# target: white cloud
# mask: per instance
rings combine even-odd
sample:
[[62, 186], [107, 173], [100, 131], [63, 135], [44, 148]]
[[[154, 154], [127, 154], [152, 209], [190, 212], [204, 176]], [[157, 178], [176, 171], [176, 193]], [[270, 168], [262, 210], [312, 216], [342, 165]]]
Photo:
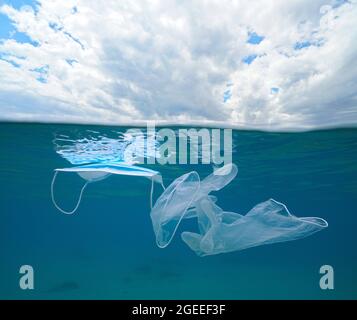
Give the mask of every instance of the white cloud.
[[[18, 31], [26, 33], [33, 43], [19, 43], [12, 39], [4, 39], [0, 45], [0, 118], [10, 120], [112, 123], [130, 122], [139, 120], [198, 121], [223, 121], [232, 125], [276, 127], [311, 127], [357, 122], [357, 25], [357, 4], [355, 0], [347, 2], [302, 0], [298, 1], [226, 1], [222, 0], [178, 1], [106, 1], [105, 5], [93, 0], [55, 1], [39, 1], [35, 10], [28, 6], [17, 10], [8, 5], [3, 5], [0, 10], [13, 21]], [[247, 43], [249, 31], [265, 37], [259, 45]], [[250, 54], [258, 57], [249, 65], [241, 61]], [[228, 89], [230, 98], [224, 103], [224, 94]]]

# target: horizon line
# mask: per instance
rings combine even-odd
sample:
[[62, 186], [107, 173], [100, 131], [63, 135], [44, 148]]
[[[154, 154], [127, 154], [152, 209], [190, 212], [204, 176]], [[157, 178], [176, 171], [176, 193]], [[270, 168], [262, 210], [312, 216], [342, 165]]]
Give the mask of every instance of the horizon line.
[[357, 128], [357, 123], [330, 124], [315, 126], [309, 125], [301, 126], [280, 126], [277, 124], [272, 124], [268, 125], [264, 124], [257, 124], [251, 125], [240, 123], [227, 123], [223, 121], [204, 120], [188, 121], [150, 120], [139, 120], [115, 122], [103, 122], [85, 121], [81, 122], [71, 121], [53, 121], [22, 119], [24, 120], [0, 119], [0, 124], [27, 124], [60, 125], [97, 126], [108, 127], [112, 126], [125, 127], [136, 127], [140, 128], [147, 127], [149, 123], [157, 127], [161, 128], [165, 126], [178, 127], [192, 127], [228, 129], [243, 131], [283, 132], [302, 132], [321, 131], [339, 129], [353, 129]]

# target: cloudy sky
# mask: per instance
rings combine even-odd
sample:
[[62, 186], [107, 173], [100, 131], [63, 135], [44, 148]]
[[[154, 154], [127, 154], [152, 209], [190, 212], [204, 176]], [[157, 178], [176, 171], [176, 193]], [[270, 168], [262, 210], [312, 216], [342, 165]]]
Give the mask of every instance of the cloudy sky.
[[215, 0], [138, 0], [134, 1], [96, 0], [0, 0], [0, 120], [93, 123], [125, 123], [143, 120], [163, 120], [171, 122], [197, 122], [218, 121], [232, 125], [276, 128], [316, 127], [357, 123], [357, 0], [344, 1], [340, 0], [259, 0], [255, 1]]

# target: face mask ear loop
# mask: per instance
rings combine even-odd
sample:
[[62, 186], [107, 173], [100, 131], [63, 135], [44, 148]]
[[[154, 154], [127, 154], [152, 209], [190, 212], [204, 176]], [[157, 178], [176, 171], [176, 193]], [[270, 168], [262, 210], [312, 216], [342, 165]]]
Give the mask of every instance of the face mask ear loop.
[[151, 184], [150, 199], [150, 207], [152, 210], [153, 204], [153, 199], [154, 183], [154, 179], [151, 179]]
[[54, 185], [58, 172], [59, 171], [56, 171], [53, 178], [51, 185], [51, 198], [54, 205], [58, 210], [65, 214], [70, 215], [74, 213], [78, 208], [80, 204], [84, 190], [88, 184], [89, 182], [87, 181], [83, 186], [80, 192], [79, 198], [75, 207], [72, 211], [66, 211], [59, 207], [56, 202], [54, 198]]
[[[154, 180], [152, 177], [151, 181], [151, 185], [150, 200], [150, 207], [152, 210], [153, 204], [153, 200], [154, 184]], [[163, 189], [164, 191], [165, 189], [165, 187], [163, 183], [162, 178], [160, 182], [160, 183]]]

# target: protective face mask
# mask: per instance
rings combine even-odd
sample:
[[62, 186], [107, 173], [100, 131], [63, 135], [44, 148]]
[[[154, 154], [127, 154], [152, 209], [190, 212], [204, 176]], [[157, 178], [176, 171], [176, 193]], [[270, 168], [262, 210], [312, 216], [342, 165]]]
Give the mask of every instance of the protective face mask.
[[[121, 175], [142, 176], [151, 179], [152, 183], [151, 186], [150, 201], [150, 205], [152, 208], [152, 201], [154, 185], [154, 182], [159, 183], [165, 189], [162, 179], [161, 175], [159, 172], [142, 167], [136, 166], [129, 164], [124, 163], [118, 164], [103, 163], [101, 164], [94, 164], [86, 165], [75, 167], [68, 168], [56, 169], [54, 175], [51, 185], [51, 195], [52, 201], [56, 208], [60, 211], [65, 214], [73, 214], [78, 208], [80, 204], [82, 197], [84, 191], [88, 184], [95, 182], [100, 181], [107, 178], [112, 174]], [[85, 182], [80, 192], [78, 200], [73, 210], [69, 211], [64, 210], [56, 203], [54, 195], [54, 186], [56, 178], [59, 172], [76, 172], [79, 176], [85, 180]]]

